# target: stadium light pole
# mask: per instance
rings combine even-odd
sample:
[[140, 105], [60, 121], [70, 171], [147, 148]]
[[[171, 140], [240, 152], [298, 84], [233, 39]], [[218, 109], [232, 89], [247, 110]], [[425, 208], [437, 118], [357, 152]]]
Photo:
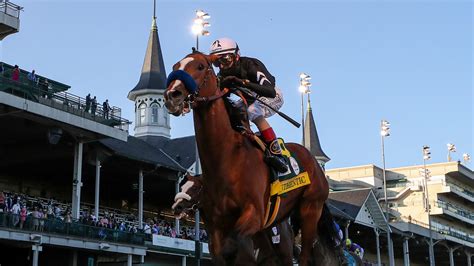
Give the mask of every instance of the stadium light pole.
[[382, 171], [383, 169], [383, 180], [385, 211], [385, 216], [387, 223], [387, 244], [389, 259], [389, 265], [392, 266], [394, 265], [393, 256], [392, 242], [391, 238], [389, 220], [389, 211], [387, 195], [387, 188], [386, 171], [385, 154], [385, 150], [384, 146], [385, 138], [386, 137], [390, 136], [390, 123], [386, 120], [381, 120], [381, 126], [380, 130], [381, 138], [382, 160], [383, 166]]
[[[196, 51], [199, 51], [199, 36], [207, 36], [211, 33], [205, 28], [210, 27], [210, 23], [206, 19], [210, 19], [210, 15], [202, 10], [197, 10], [195, 20], [194, 18], [194, 23], [192, 27], [192, 31], [196, 36]], [[200, 225], [199, 223], [200, 219], [200, 215], [199, 210], [196, 210], [195, 215], [195, 251], [196, 265], [200, 266], [201, 253], [200, 232]], [[195, 159], [196, 157], [195, 166], [195, 175], [199, 175], [201, 170], [200, 163], [199, 153], [197, 143], [196, 141], [195, 153], [196, 153]]]
[[192, 31], [196, 36], [196, 50], [199, 51], [199, 36], [206, 36], [210, 35], [210, 32], [205, 28], [210, 27], [210, 23], [206, 20], [210, 18], [210, 15], [202, 10], [196, 10], [196, 16], [194, 20], [194, 23], [192, 27]]
[[451, 152], [456, 152], [456, 148], [454, 144], [450, 143], [448, 143], [447, 146], [448, 151], [447, 158], [448, 162], [451, 162], [452, 158], [451, 157]]
[[428, 214], [429, 237], [429, 254], [430, 266], [435, 266], [434, 253], [433, 241], [432, 236], [431, 215], [430, 214], [431, 209], [429, 200], [428, 185], [428, 179], [430, 175], [430, 173], [426, 167], [426, 161], [432, 158], [431, 157], [430, 147], [426, 145], [422, 147], [423, 157], [423, 168], [422, 170], [424, 178], [425, 190], [425, 210]]
[[300, 73], [299, 78], [300, 76], [300, 81], [299, 90], [301, 93], [301, 108], [302, 124], [301, 122], [302, 128], [302, 144], [304, 147], [305, 143], [305, 139], [304, 133], [305, 129], [304, 124], [305, 123], [304, 118], [304, 95], [310, 93], [310, 89], [308, 88], [312, 85], [309, 81], [312, 77], [305, 73]]

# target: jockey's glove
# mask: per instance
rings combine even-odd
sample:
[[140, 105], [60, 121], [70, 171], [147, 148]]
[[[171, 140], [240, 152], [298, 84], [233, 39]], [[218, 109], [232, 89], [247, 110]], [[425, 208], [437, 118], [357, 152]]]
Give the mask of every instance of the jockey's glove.
[[244, 82], [243, 80], [238, 78], [234, 76], [226, 76], [220, 81], [221, 87], [234, 88], [238, 87], [243, 86]]
[[[250, 81], [247, 79], [242, 79], [238, 78], [235, 76], [225, 76], [220, 82], [221, 88], [236, 88], [240, 87], [247, 88], [254, 92], [260, 96], [266, 97], [269, 98], [274, 98], [276, 95], [276, 91], [273, 85], [269, 84], [259, 85], [261, 84], [254, 83]], [[243, 90], [244, 93], [251, 95], [252, 94], [247, 91]]]

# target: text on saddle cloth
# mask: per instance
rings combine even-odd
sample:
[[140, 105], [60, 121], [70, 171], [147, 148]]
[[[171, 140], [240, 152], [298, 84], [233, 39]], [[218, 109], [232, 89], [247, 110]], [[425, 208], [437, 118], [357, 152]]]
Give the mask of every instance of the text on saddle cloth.
[[286, 158], [289, 165], [287, 173], [279, 173], [276, 181], [271, 184], [271, 196], [278, 194], [278, 195], [282, 195], [288, 192], [293, 190], [310, 184], [311, 182], [308, 174], [303, 167], [296, 155], [290, 152], [286, 147], [283, 139], [279, 138], [278, 141], [280, 145], [282, 151], [282, 155]]

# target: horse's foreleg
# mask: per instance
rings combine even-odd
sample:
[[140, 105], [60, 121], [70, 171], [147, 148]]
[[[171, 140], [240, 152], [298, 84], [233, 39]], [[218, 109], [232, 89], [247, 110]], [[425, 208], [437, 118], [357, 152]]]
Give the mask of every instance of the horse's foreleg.
[[261, 228], [263, 224], [263, 218], [261, 214], [257, 212], [256, 207], [252, 204], [250, 204], [246, 206], [246, 207], [242, 212], [239, 218], [236, 222], [235, 227], [239, 235], [244, 236], [252, 236], [258, 232]]
[[222, 249], [224, 245], [224, 237], [222, 231], [218, 230], [212, 230], [210, 233], [209, 249], [214, 261], [215, 265], [225, 265], [225, 261], [223, 256], [222, 253]]
[[324, 202], [312, 201], [307, 200], [302, 202], [300, 206], [301, 224], [302, 249], [300, 254], [299, 265], [309, 265], [313, 247], [316, 240], [317, 234], [317, 226], [322, 213], [322, 210]]

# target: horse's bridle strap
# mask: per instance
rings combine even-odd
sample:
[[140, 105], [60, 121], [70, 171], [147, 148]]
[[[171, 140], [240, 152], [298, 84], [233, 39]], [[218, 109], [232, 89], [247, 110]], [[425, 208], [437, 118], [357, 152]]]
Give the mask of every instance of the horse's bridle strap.
[[225, 88], [218, 93], [218, 94], [207, 97], [203, 96], [195, 96], [193, 100], [193, 102], [200, 103], [206, 103], [211, 102], [217, 99], [221, 98], [226, 95], [229, 91], [229, 89], [227, 88]]

